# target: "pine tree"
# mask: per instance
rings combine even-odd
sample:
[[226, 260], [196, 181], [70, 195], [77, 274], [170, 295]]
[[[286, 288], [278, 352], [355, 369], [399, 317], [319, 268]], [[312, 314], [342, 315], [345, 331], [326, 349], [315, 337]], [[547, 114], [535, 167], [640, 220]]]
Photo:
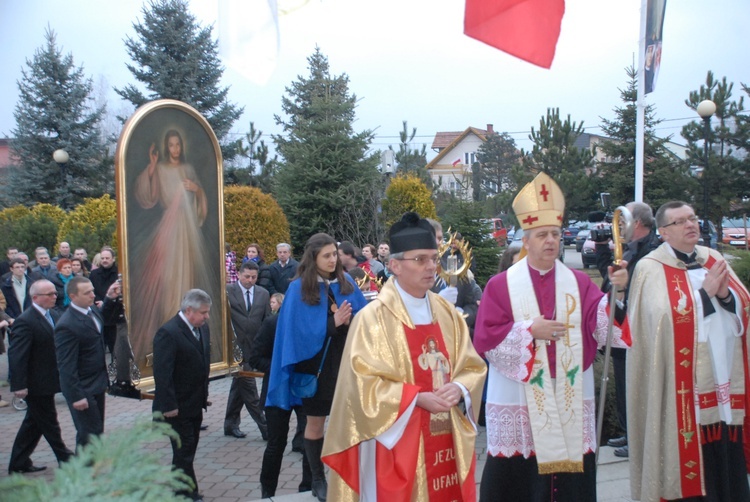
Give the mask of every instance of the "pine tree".
[[477, 156], [479, 163], [475, 173], [478, 183], [475, 183], [481, 191], [481, 196], [477, 200], [482, 200], [488, 197], [496, 198], [496, 202], [492, 206], [502, 211], [507, 212], [511, 210], [512, 201], [518, 189], [517, 185], [513, 176], [513, 170], [519, 168], [521, 156], [512, 137], [508, 133], [504, 132], [500, 134], [489, 134], [484, 142], [478, 148]]
[[[688, 159], [691, 165], [703, 167], [700, 181], [701, 185], [695, 204], [696, 213], [702, 216], [708, 211], [709, 219], [719, 225], [723, 216], [730, 214], [730, 201], [747, 198], [747, 184], [744, 178], [744, 163], [733, 155], [732, 138], [737, 136], [730, 130], [730, 123], [735, 122], [743, 108], [743, 99], [738, 102], [732, 100], [733, 83], [727, 83], [726, 76], [719, 81], [715, 79], [713, 73], [708, 71], [705, 84], [700, 86], [699, 91], [692, 91], [684, 104], [695, 111], [699, 103], [708, 98], [716, 104], [716, 111], [712, 119], [708, 137], [710, 151], [707, 166], [704, 150], [704, 123], [700, 118], [684, 126], [681, 134], [688, 142]], [[704, 204], [702, 195], [704, 186], [708, 189], [708, 204]]]
[[359, 243], [377, 241], [375, 218], [382, 183], [377, 169], [378, 158], [368, 152], [373, 133], [368, 130], [356, 133], [352, 130], [355, 114], [356, 96], [348, 92], [348, 75], [331, 76], [327, 58], [317, 49], [308, 59], [309, 77], [300, 77], [286, 89], [287, 95], [282, 98], [282, 109], [287, 119], [275, 115], [275, 122], [283, 128], [283, 134], [273, 136], [278, 152], [283, 159], [276, 177], [275, 196], [289, 220], [293, 244], [299, 249], [316, 232], [326, 232], [339, 240], [348, 240]]
[[224, 181], [226, 185], [254, 186], [267, 194], [273, 193], [274, 177], [278, 168], [278, 160], [275, 154], [273, 158], [269, 158], [270, 150], [262, 139], [262, 131], [255, 129], [254, 123], [250, 121], [250, 131], [245, 135], [246, 147], [242, 138], [238, 143], [238, 156], [248, 159], [249, 163], [245, 165], [228, 167], [225, 162], [225, 170]]
[[160, 99], [174, 99], [182, 101], [196, 108], [208, 121], [222, 145], [223, 158], [230, 159], [236, 154], [237, 143], [227, 141], [227, 135], [235, 121], [241, 116], [244, 109], [228, 101], [229, 87], [220, 87], [220, 80], [224, 71], [218, 55], [218, 41], [212, 40], [211, 27], [201, 27], [194, 16], [189, 13], [187, 0], [153, 0], [142, 9], [143, 20], [133, 24], [138, 38], [128, 37], [125, 43], [129, 55], [134, 62], [126, 66], [136, 79], [147, 88], [149, 94], [145, 94], [133, 84], [114, 90], [123, 98], [138, 107], [149, 101]]
[[[597, 180], [600, 181], [599, 191], [610, 193], [613, 208], [634, 200], [635, 186], [635, 175], [637, 76], [636, 70], [632, 66], [625, 69], [628, 78], [627, 87], [620, 90], [620, 96], [625, 106], [614, 108], [615, 120], [602, 119], [602, 131], [612, 140], [602, 142], [598, 146], [606, 155], [606, 160], [599, 163]], [[664, 146], [670, 140], [657, 138], [654, 133], [654, 128], [661, 122], [655, 118], [655, 111], [653, 105], [646, 105], [644, 112], [645, 116], [644, 171], [644, 201], [655, 208], [670, 200], [683, 200], [688, 193], [695, 193], [696, 181], [689, 173], [687, 166], [680, 163]]]
[[[61, 49], [57, 47], [55, 34], [49, 27], [45, 33], [46, 43], [36, 51], [32, 59], [27, 61], [18, 85], [20, 96], [14, 111], [16, 126], [12, 131], [11, 151], [18, 164], [12, 168], [4, 195], [4, 205], [19, 204], [32, 205], [38, 202], [54, 204], [67, 208], [81, 202], [84, 197], [95, 197], [113, 191], [114, 179], [111, 164], [107, 164], [105, 148], [100, 138], [98, 128], [105, 109], [93, 105], [91, 78], [85, 78], [83, 67], [76, 67], [71, 54], [63, 56]], [[63, 169], [54, 162], [52, 156], [56, 149], [64, 149], [70, 156]]]
[[[432, 180], [426, 169], [426, 145], [423, 143], [421, 149], [412, 149], [411, 145], [417, 132], [415, 127], [409, 134], [407, 121], [402, 122], [403, 127], [399, 134], [400, 143], [399, 148], [395, 153], [396, 168], [397, 172], [406, 174], [410, 173], [414, 173], [427, 184], [428, 187], [432, 186]], [[389, 145], [389, 149], [393, 150], [392, 146]]]
[[593, 154], [589, 149], [575, 147], [575, 141], [584, 132], [583, 123], [577, 124], [568, 116], [564, 122], [560, 117], [559, 109], [548, 109], [546, 116], [541, 118], [538, 131], [532, 127], [529, 137], [533, 143], [531, 154], [523, 152], [523, 173], [516, 173], [516, 181], [519, 187], [526, 183], [543, 170], [558, 183], [566, 198], [566, 218], [580, 218], [587, 214], [597, 202], [595, 188], [590, 178], [593, 167]]

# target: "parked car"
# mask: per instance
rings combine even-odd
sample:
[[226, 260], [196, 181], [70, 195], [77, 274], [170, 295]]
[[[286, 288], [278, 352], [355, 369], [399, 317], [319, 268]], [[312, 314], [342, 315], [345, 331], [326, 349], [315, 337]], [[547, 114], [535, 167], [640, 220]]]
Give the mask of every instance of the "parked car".
[[575, 246], [577, 252], [581, 252], [585, 241], [589, 238], [590, 230], [588, 229], [584, 229], [579, 231], [575, 238]]
[[495, 240], [498, 244], [501, 247], [506, 245], [508, 240], [508, 232], [504, 225], [502, 218], [491, 218], [492, 226], [492, 235]]
[[564, 245], [571, 245], [575, 243], [575, 239], [577, 235], [581, 228], [577, 226], [570, 226], [563, 229], [563, 235]]
[[[512, 238], [509, 234], [508, 241], [508, 250], [515, 249], [520, 249], [522, 246], [522, 240], [524, 232], [522, 228], [518, 228], [512, 236]], [[564, 262], [564, 256], [565, 252], [564, 243], [562, 235], [561, 234], [560, 248], [560, 252], [558, 258], [562, 262]]]
[[750, 220], [746, 221], [742, 218], [724, 218], [722, 221], [722, 242], [727, 245], [738, 247], [745, 248], [747, 244], [747, 227], [750, 227]]
[[596, 267], [596, 260], [595, 243], [591, 239], [587, 238], [582, 247], [581, 252], [581, 259], [583, 268], [586, 269], [591, 266]]

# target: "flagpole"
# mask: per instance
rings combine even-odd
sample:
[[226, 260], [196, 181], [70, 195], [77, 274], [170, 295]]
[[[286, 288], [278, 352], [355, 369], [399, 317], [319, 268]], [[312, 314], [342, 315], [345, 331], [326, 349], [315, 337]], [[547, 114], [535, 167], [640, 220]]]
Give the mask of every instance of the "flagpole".
[[639, 202], [643, 202], [644, 149], [645, 151], [645, 142], [644, 138], [645, 132], [645, 60], [646, 38], [647, 0], [641, 0], [641, 11], [637, 79], [637, 92], [636, 109], [637, 113], [636, 122], [636, 142], [635, 165], [635, 186], [634, 201]]

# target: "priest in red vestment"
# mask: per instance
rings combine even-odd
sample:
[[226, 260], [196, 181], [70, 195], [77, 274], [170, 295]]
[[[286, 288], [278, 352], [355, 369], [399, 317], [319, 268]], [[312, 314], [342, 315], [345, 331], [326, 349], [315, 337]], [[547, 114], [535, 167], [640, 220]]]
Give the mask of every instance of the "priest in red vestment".
[[487, 367], [472, 346], [467, 325], [454, 306], [430, 290], [434, 283], [438, 257], [435, 233], [429, 222], [414, 213], [407, 213], [389, 231], [390, 251], [389, 268], [393, 274], [378, 296], [352, 320], [342, 360], [323, 450], [323, 459], [331, 468], [327, 499], [339, 502], [364, 500], [389, 502], [408, 501], [476, 501], [475, 468], [476, 421]]
[[700, 237], [700, 223], [692, 208], [684, 202], [674, 201], [662, 205], [656, 213], [656, 224], [665, 243], [637, 262], [629, 292], [628, 314], [634, 333], [633, 348], [627, 358], [627, 408], [631, 495], [633, 499], [646, 501], [679, 500], [722, 502], [750, 501], [743, 442], [743, 423], [747, 415], [748, 326], [750, 322], [750, 295], [721, 253], [697, 244]]
[[[488, 456], [480, 487], [480, 500], [519, 502], [542, 500], [571, 501], [596, 501], [596, 447], [594, 381], [592, 364], [599, 347], [606, 343], [609, 325], [608, 300], [586, 274], [568, 268], [557, 260], [565, 202], [561, 189], [547, 174], [541, 173], [520, 191], [512, 206], [524, 232], [522, 258], [509, 269], [489, 280], [482, 297], [475, 328], [474, 346], [490, 363], [486, 404]], [[619, 301], [615, 315], [618, 324], [613, 331], [613, 347], [627, 348], [631, 344], [623, 305]], [[624, 268], [608, 271], [612, 284], [622, 288], [627, 284], [627, 272]]]

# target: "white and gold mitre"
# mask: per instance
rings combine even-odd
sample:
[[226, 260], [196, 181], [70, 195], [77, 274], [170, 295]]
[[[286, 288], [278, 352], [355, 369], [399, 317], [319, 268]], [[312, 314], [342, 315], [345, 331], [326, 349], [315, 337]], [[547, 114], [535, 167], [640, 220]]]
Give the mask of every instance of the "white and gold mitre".
[[553, 225], [558, 227], [562, 226], [562, 220], [565, 207], [564, 195], [555, 181], [542, 171], [533, 181], [524, 186], [513, 201], [512, 207], [522, 229], [527, 230], [543, 226]]

